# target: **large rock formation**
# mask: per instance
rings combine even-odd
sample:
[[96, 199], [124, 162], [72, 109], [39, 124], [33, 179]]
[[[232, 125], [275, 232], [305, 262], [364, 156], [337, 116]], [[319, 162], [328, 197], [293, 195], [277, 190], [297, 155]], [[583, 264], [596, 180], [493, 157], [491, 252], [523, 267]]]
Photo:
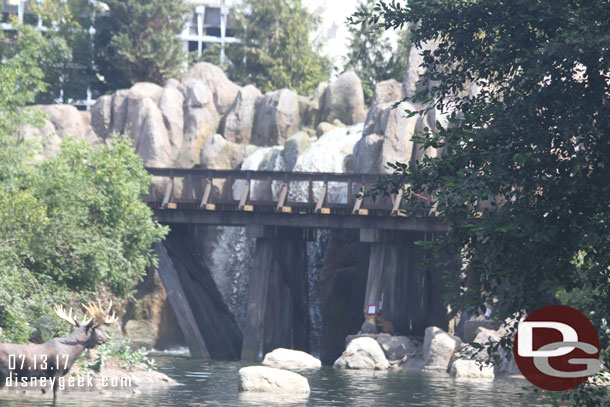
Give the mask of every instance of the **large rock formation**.
[[183, 76], [183, 82], [191, 81], [200, 82], [211, 90], [213, 97], [213, 101], [216, 111], [221, 115], [226, 114], [232, 105], [239, 91], [239, 86], [230, 81], [218, 66], [206, 62], [202, 62], [197, 64], [187, 73]]
[[299, 110], [298, 95], [287, 89], [282, 89], [266, 94], [257, 106], [251, 143], [260, 146], [283, 145], [287, 138], [291, 136], [298, 128], [300, 119]]
[[228, 113], [221, 123], [221, 132], [227, 140], [238, 143], [249, 143], [252, 133], [257, 103], [263, 97], [258, 89], [251, 84], [240, 89], [235, 100]]
[[348, 71], [341, 75], [324, 90], [322, 101], [322, 107], [321, 120], [331, 122], [336, 119], [340, 120], [342, 123], [350, 125], [363, 122], [365, 118], [364, 99], [362, 87], [360, 80], [354, 72]]
[[144, 278], [136, 287], [136, 292], [133, 299], [127, 304], [122, 321], [122, 329], [126, 336], [130, 338], [134, 348], [144, 347], [162, 350], [184, 345], [185, 341], [175, 318], [174, 313], [167, 299], [167, 295], [156, 270], [151, 267]]

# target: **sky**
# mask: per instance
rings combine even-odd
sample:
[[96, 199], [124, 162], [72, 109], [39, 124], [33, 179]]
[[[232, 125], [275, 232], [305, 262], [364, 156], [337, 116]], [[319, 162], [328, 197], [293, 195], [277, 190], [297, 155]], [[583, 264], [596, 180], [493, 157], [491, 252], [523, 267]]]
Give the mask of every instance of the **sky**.
[[[302, 0], [302, 4], [312, 13], [321, 10], [321, 16], [322, 20], [321, 25], [317, 33], [312, 33], [312, 39], [321, 36], [325, 37], [322, 52], [331, 58], [339, 71], [341, 71], [344, 63], [343, 59], [347, 53], [347, 43], [349, 34], [347, 28], [347, 18], [355, 12], [361, 0]], [[394, 31], [389, 31], [387, 35], [394, 43], [396, 39]]]
[[[325, 45], [322, 51], [327, 55], [339, 59], [346, 55], [347, 51], [346, 45], [348, 34], [346, 23], [346, 19], [356, 10], [359, 0], [303, 0], [302, 4], [309, 9], [310, 12], [321, 10], [322, 23], [317, 35], [322, 35], [326, 37]], [[335, 61], [336, 64], [341, 61]]]

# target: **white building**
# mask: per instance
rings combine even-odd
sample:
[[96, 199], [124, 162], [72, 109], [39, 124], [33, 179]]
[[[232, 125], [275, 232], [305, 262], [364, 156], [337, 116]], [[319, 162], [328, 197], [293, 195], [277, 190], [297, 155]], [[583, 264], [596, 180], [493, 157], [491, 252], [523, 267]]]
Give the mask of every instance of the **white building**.
[[[220, 44], [220, 61], [224, 63], [225, 44], [239, 42], [240, 40], [234, 36], [231, 26], [231, 22], [229, 16], [230, 8], [241, 5], [241, 0], [184, 0], [188, 4], [193, 6], [193, 11], [179, 37], [183, 41], [185, 52], [197, 52], [199, 56], [205, 48], [213, 44]], [[2, 18], [0, 22], [0, 28], [4, 31], [13, 31], [9, 21], [11, 16], [17, 15], [19, 21], [36, 25], [37, 29], [44, 31], [48, 29], [42, 25], [41, 19], [31, 13], [27, 0], [0, 0], [2, 7]], [[69, 103], [80, 106], [84, 106], [88, 109], [95, 101], [91, 99], [91, 93], [88, 89], [86, 100], [63, 100], [63, 95], [58, 102]], [[98, 0], [88, 0], [93, 3], [104, 3]], [[91, 29], [89, 33], [93, 36], [95, 30]], [[45, 0], [32, 0], [40, 3]]]

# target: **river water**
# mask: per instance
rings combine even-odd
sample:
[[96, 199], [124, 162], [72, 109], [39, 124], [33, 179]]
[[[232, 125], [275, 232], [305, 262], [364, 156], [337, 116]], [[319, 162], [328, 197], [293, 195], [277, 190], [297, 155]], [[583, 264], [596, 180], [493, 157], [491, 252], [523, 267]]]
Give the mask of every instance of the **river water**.
[[[246, 364], [239, 362], [211, 362], [173, 357], [156, 357], [157, 367], [178, 381], [184, 386], [132, 395], [82, 393], [78, 395], [58, 393], [58, 406], [127, 406], [131, 407], [148, 406], [340, 406], [419, 406], [486, 407], [497, 405], [504, 407], [519, 406], [544, 406], [532, 395], [531, 388], [523, 379], [502, 379], [491, 381], [456, 380], [444, 375], [397, 371], [339, 371], [330, 367], [303, 373], [309, 379], [311, 393], [307, 398], [289, 394], [285, 396], [237, 393], [237, 371]], [[51, 396], [20, 396], [10, 394], [0, 399], [0, 406], [51, 406]]]

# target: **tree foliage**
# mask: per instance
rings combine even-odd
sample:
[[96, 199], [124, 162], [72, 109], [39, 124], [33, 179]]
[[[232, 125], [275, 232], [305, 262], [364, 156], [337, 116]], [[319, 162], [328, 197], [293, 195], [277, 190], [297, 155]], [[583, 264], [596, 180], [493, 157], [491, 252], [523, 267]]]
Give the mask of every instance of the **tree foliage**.
[[[437, 158], [428, 157], [411, 166], [395, 162], [393, 177], [378, 186], [376, 193], [388, 192], [407, 182], [415, 192], [435, 193], [439, 213], [451, 226], [450, 232], [439, 241], [443, 249], [453, 253], [456, 261], [464, 273], [449, 272], [448, 277], [454, 284], [450, 293], [450, 303], [464, 307], [480, 307], [493, 297], [499, 297], [502, 316], [562, 301], [588, 314], [599, 329], [607, 365], [610, 333], [601, 329], [610, 311], [610, 192], [608, 159], [610, 152], [609, 92], [610, 84], [610, 7], [607, 3], [577, 0], [543, 1], [494, 1], [412, 0], [406, 5], [380, 2], [373, 14], [361, 13], [357, 16], [393, 29], [415, 23], [414, 40], [417, 45], [437, 43], [424, 52], [424, 90], [412, 99], [424, 109], [431, 107], [453, 112], [449, 128], [428, 129], [414, 139], [424, 146], [442, 148], [442, 154]], [[479, 91], [469, 92], [473, 83]]]
[[165, 229], [152, 219], [150, 210], [140, 199], [151, 181], [129, 140], [118, 138], [110, 145], [94, 148], [82, 141], [66, 139], [55, 157], [40, 159], [38, 141], [22, 137], [21, 129], [26, 125], [38, 125], [42, 117], [41, 112], [23, 106], [33, 102], [37, 94], [45, 88], [44, 73], [37, 64], [49, 42], [31, 27], [19, 26], [18, 34], [10, 49], [4, 49], [0, 71], [0, 325], [0, 341], [27, 342], [34, 329], [30, 323], [40, 317], [52, 315], [51, 304], [108, 291], [120, 296], [127, 295], [153, 259], [150, 246], [164, 237]]
[[144, 2], [137, 0], [109, 0], [105, 2], [109, 10], [95, 19], [95, 62], [99, 72], [103, 78], [102, 90], [113, 90], [127, 87], [136, 82], [146, 81], [161, 84], [171, 77], [176, 77], [183, 67], [186, 57], [182, 43], [178, 36], [182, 31], [191, 7], [183, 0], [155, 0]]
[[[348, 53], [345, 59], [345, 70], [353, 70], [361, 79], [366, 105], [371, 102], [374, 93], [375, 83], [390, 79], [402, 80], [407, 67], [410, 44], [410, 34], [408, 28], [400, 31], [396, 49], [392, 44], [383, 27], [371, 21], [365, 19], [348, 26], [348, 30], [350, 35], [348, 45]], [[376, 0], [362, 0], [357, 9], [358, 14], [369, 14], [373, 12]]]
[[318, 52], [317, 47], [310, 42], [309, 35], [318, 23], [317, 17], [309, 13], [303, 6], [300, 0], [246, 0], [242, 8], [234, 10], [233, 29], [242, 38], [242, 43], [229, 46], [227, 54], [231, 62], [230, 77], [241, 84], [253, 83], [264, 92], [287, 87], [302, 94], [312, 94], [318, 83], [328, 79], [330, 71], [330, 62]]

